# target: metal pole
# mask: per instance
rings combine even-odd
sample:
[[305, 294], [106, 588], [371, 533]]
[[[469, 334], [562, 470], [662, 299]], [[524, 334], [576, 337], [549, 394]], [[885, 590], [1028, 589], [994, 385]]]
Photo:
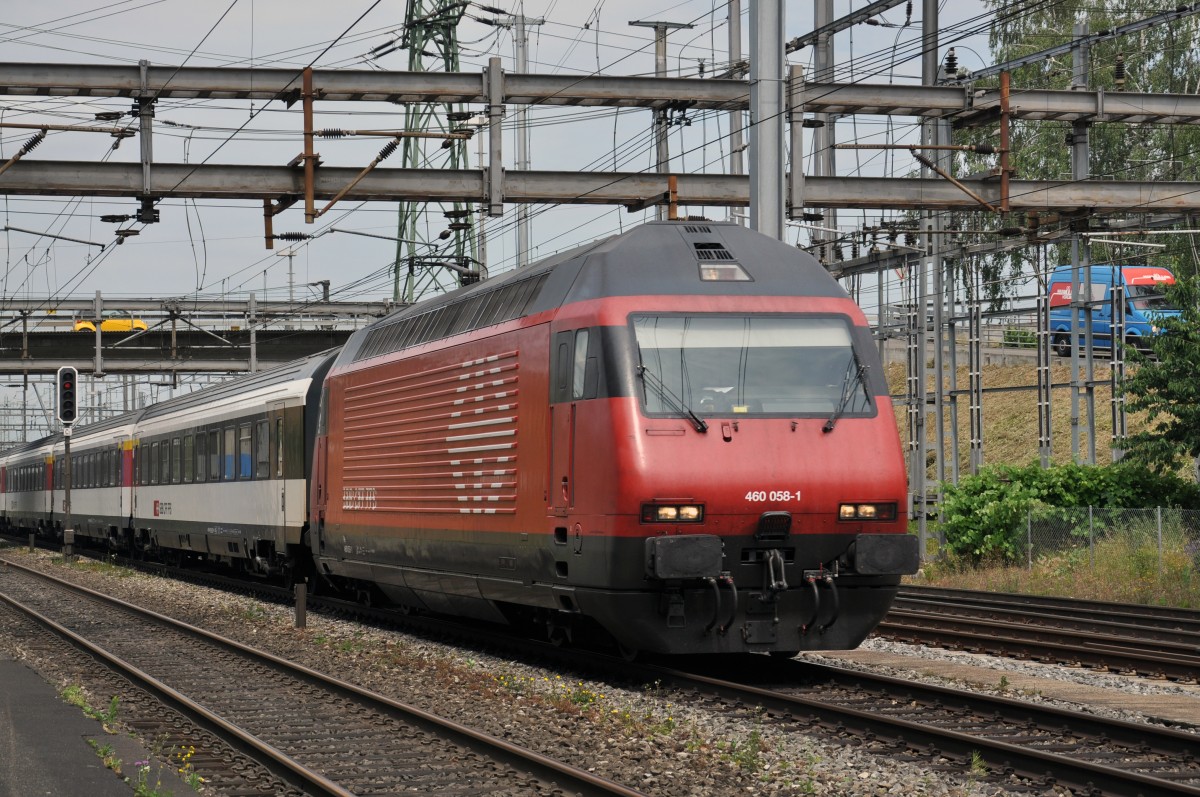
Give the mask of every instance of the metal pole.
[[306, 627], [306, 609], [307, 587], [307, 579], [294, 585], [295, 610], [294, 619], [294, 627], [298, 628], [302, 628]]
[[750, 118], [751, 130], [750, 163], [750, 227], [782, 241], [784, 231], [784, 189], [782, 175], [783, 152], [784, 0], [751, 0], [750, 5]]
[[[1072, 240], [1072, 399], [1071, 403], [1072, 453], [1074, 461], [1095, 464], [1095, 419], [1094, 412], [1092, 316], [1089, 237], [1075, 235]], [[1090, 178], [1089, 122], [1077, 121], [1072, 124], [1072, 178], [1078, 182]], [[1086, 88], [1088, 80], [1087, 64], [1088, 47], [1082, 41], [1073, 51], [1072, 87]], [[1074, 28], [1075, 39], [1080, 39], [1086, 35], [1086, 25], [1079, 21]], [[1082, 400], [1088, 426], [1083, 430], [1080, 405]], [[1087, 455], [1082, 454], [1082, 438], [1085, 433], [1087, 438]], [[1084, 337], [1083, 352], [1080, 351], [1080, 334]]]
[[788, 115], [790, 146], [790, 169], [787, 174], [788, 184], [787, 218], [792, 219], [801, 218], [803, 214], [804, 200], [803, 141], [803, 107], [798, 101], [804, 86], [804, 68], [797, 64], [790, 64], [788, 75]]
[[[910, 477], [919, 536], [922, 550], [927, 536], [926, 495], [926, 440], [927, 402], [926, 347], [928, 343], [926, 313], [928, 292], [927, 283], [929, 268], [937, 263], [936, 249], [938, 236], [930, 234], [927, 239], [927, 249], [930, 254], [929, 262], [921, 259], [912, 310], [917, 316], [919, 335], [914, 365], [914, 390], [909, 399], [915, 402], [913, 409], [914, 421], [912, 425], [919, 436], [915, 441], [915, 459]], [[923, 0], [922, 20], [922, 84], [935, 85], [938, 74], [938, 0]], [[933, 121], [922, 121], [922, 141], [932, 145], [937, 143], [937, 131]], [[927, 212], [922, 214], [927, 232], [934, 232], [935, 214]], [[923, 176], [928, 177], [931, 170], [923, 167]]]
[[1159, 574], [1161, 575], [1162, 571], [1163, 557], [1162, 524], [1162, 506], [1156, 507], [1156, 522], [1157, 540], [1158, 558]]
[[[528, 105], [519, 104], [515, 113], [517, 130], [516, 151], [517, 171], [526, 172], [530, 169], [529, 153], [530, 133], [528, 122]], [[517, 205], [517, 268], [528, 266], [530, 255], [530, 220], [528, 204], [522, 203]], [[515, 69], [518, 74], [528, 73], [526, 24], [540, 25], [544, 22], [543, 18], [530, 19], [522, 15], [514, 15], [514, 23], [516, 59]]]
[[[833, 177], [836, 167], [836, 157], [834, 127], [837, 118], [831, 114], [816, 114], [815, 119], [813, 173], [818, 176]], [[813, 82], [826, 83], [833, 81], [833, 33], [824, 33], [818, 36], [814, 45], [813, 58], [814, 71]], [[817, 0], [814, 4], [814, 30], [820, 30], [833, 21], [833, 0]], [[833, 208], [824, 208], [822, 226], [832, 229], [837, 229], [837, 211]], [[819, 251], [819, 258], [823, 263], [830, 264], [834, 260], [829, 246], [822, 246]], [[817, 234], [822, 241], [835, 238], [836, 234], [822, 231]]]
[[68, 559], [72, 556], [73, 536], [73, 531], [71, 505], [71, 482], [72, 478], [71, 455], [71, 435], [72, 427], [67, 423], [63, 428], [64, 442], [64, 554]]
[[[630, 26], [651, 27], [655, 32], [655, 77], [665, 77], [667, 73], [667, 32], [672, 29], [690, 29], [695, 26], [689, 23], [677, 23], [661, 21], [630, 21]], [[669, 151], [667, 135], [668, 112], [663, 108], [654, 111], [654, 134], [656, 149], [656, 168], [658, 174], [667, 174], [669, 170]], [[660, 203], [656, 208], [656, 219], [661, 221], [668, 218], [668, 208]]]
[[[729, 40], [729, 56], [731, 64], [730, 77], [736, 79], [745, 75], [745, 70], [741, 65], [742, 58], [741, 41], [742, 37], [741, 16], [741, 0], [729, 0], [728, 6]], [[743, 153], [745, 148], [743, 136], [744, 116], [742, 111], [730, 111], [729, 116], [730, 140], [730, 175], [744, 175]], [[731, 217], [742, 224], [746, 224], [746, 217], [731, 210]], [[793, 152], [793, 169], [796, 169], [796, 160], [803, 154]]]

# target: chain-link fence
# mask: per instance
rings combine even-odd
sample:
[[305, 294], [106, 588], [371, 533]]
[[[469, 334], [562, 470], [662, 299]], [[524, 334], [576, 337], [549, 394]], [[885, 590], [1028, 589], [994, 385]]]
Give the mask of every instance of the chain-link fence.
[[1031, 511], [1028, 516], [1025, 537], [1026, 559], [1030, 570], [1036, 563], [1057, 556], [1081, 564], [1086, 560], [1094, 572], [1098, 563], [1120, 560], [1144, 576], [1174, 572], [1200, 565], [1200, 510], [1184, 510], [1175, 508], [1121, 509], [1092, 507], [1066, 508], [1048, 507]]

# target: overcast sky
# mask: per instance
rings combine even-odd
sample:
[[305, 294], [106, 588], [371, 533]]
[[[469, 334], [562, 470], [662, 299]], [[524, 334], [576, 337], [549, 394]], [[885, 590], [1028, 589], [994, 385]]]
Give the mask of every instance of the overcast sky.
[[[100, 248], [13, 231], [4, 233], [4, 296], [91, 297], [97, 289], [112, 297], [218, 296], [288, 298], [290, 260], [296, 299], [312, 296], [311, 281], [331, 279], [334, 299], [389, 299], [394, 243], [344, 234], [329, 234], [293, 248], [293, 259], [263, 249], [261, 203], [166, 200], [158, 204], [162, 219], [119, 247], [111, 246], [117, 225], [99, 221], [101, 215], [134, 213], [131, 199], [4, 197], [4, 225], [110, 245]], [[266, 67], [406, 70], [406, 50], [372, 58], [370, 53], [396, 38], [405, 17], [402, 0], [220, 0], [200, 3], [193, 0], [49, 0], [7, 4], [0, 28], [0, 61], [134, 65], [142, 58], [159, 65]], [[652, 30], [628, 25], [631, 20], [663, 20], [694, 25], [670, 35], [669, 71], [674, 75], [710, 74], [727, 63], [727, 5], [716, 0], [584, 0], [532, 0], [523, 4], [524, 15], [546, 21], [530, 30], [531, 73], [645, 75], [654, 73]], [[156, 109], [153, 158], [158, 162], [286, 164], [302, 150], [300, 107], [285, 109], [280, 103], [163, 100]], [[545, 108], [532, 111], [532, 169], [653, 170], [649, 111]], [[903, 3], [880, 18], [889, 26], [862, 26], [837, 36], [838, 80], [918, 81], [921, 2], [907, 20]], [[610, 208], [534, 206], [532, 228], [537, 257], [618, 231], [653, 215]], [[673, 168], [685, 172], [722, 172], [728, 163], [727, 114], [695, 114], [690, 127], [674, 129], [671, 145]], [[129, 100], [0, 97], [0, 122], [81, 124], [103, 111], [129, 111]], [[306, 227], [299, 204], [275, 219], [276, 230], [315, 232], [331, 227], [396, 236], [397, 206], [344, 202], [314, 225]], [[28, 160], [137, 161], [138, 138], [126, 139], [115, 152], [106, 134], [53, 132]], [[463, 71], [478, 71], [493, 54], [513, 70], [512, 33], [468, 19], [460, 27]], [[316, 126], [360, 128], [401, 128], [404, 116], [396, 106], [318, 103]], [[508, 206], [504, 217], [488, 221], [488, 261], [492, 274], [513, 267], [515, 206]], [[883, 143], [909, 134], [913, 119], [864, 119], [841, 123], [838, 136]], [[382, 141], [317, 140], [321, 159], [331, 165], [362, 167], [377, 154]], [[909, 166], [881, 153], [842, 155], [841, 173], [903, 173]], [[942, 5], [947, 36], [977, 24], [983, 9], [972, 0]], [[811, 2], [787, 2], [787, 37], [813, 29]], [[8, 159], [30, 136], [29, 130], [0, 129], [0, 155]], [[965, 67], [989, 63], [979, 36], [958, 48]], [[866, 0], [837, 0], [835, 17], [867, 4]], [[506, 124], [505, 157], [512, 168], [511, 108]], [[810, 64], [810, 48], [791, 55], [791, 62]], [[492, 0], [489, 5], [521, 11], [511, 0]], [[862, 216], [843, 214], [843, 224], [861, 224]], [[495, 18], [474, 5], [468, 16]], [[712, 208], [708, 216], [723, 219], [729, 211]], [[435, 235], [444, 221], [435, 217], [430, 229]]]

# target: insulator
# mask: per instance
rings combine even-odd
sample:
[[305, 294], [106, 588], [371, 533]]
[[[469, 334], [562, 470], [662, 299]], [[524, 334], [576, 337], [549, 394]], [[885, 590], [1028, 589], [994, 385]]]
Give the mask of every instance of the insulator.
[[273, 235], [272, 237], [277, 240], [292, 241], [298, 241], [307, 240], [311, 235], [299, 232], [284, 232]]
[[399, 143], [397, 139], [393, 139], [386, 144], [380, 151], [377, 159], [381, 161], [393, 154], [398, 147]]
[[957, 59], [955, 49], [953, 47], [948, 49], [945, 60], [945, 68], [948, 73], [952, 74], [956, 72], [957, 68]]
[[1115, 82], [1118, 90], [1123, 90], [1126, 80], [1126, 70], [1123, 52], [1118, 52], [1116, 57], [1115, 74]]
[[912, 232], [905, 232], [904, 239], [905, 245], [911, 248], [916, 248], [917, 240], [916, 234]]
[[35, 134], [27, 141], [25, 143], [21, 149], [22, 152], [27, 153], [33, 150], [42, 143], [46, 135], [46, 131], [42, 131]]
[[857, 241], [853, 241], [851, 245], [851, 259], [858, 259], [860, 252], [859, 245]]
[[345, 130], [338, 128], [327, 128], [318, 132], [318, 136], [325, 138], [341, 138], [346, 136], [347, 134]]
[[843, 249], [841, 244], [835, 244], [833, 248], [833, 253], [835, 260], [840, 261], [844, 260], [844, 256]]
[[973, 146], [971, 150], [977, 154], [990, 155], [995, 154], [995, 149], [992, 144], [986, 143], [977, 144]]

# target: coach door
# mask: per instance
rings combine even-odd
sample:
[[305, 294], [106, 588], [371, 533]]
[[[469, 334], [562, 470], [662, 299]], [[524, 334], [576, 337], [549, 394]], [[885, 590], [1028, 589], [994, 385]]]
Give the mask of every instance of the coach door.
[[268, 405], [267, 422], [268, 427], [266, 436], [269, 441], [269, 457], [267, 465], [270, 483], [275, 494], [276, 506], [283, 526], [293, 528], [302, 525], [305, 499], [302, 486], [290, 490], [288, 462], [294, 456], [292, 434], [287, 422], [285, 405], [281, 402]]

